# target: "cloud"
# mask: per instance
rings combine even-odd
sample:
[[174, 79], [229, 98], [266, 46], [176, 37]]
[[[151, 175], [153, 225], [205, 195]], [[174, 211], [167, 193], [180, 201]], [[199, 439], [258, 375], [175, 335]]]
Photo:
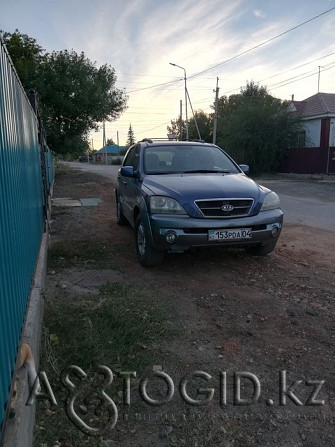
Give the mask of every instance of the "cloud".
[[258, 10], [254, 10], [253, 13], [257, 18], [262, 18], [262, 19], [266, 18], [266, 15], [264, 11], [260, 10], [256, 9]]
[[[335, 51], [333, 36], [334, 11], [277, 38], [271, 39], [321, 12], [314, 0], [305, 0], [303, 9], [296, 6], [292, 0], [265, 3], [258, 0], [213, 0], [197, 3], [191, 0], [60, 0], [46, 4], [45, 0], [29, 0], [30, 7], [24, 15], [15, 15], [14, 3], [23, 5], [26, 0], [1, 0], [1, 27], [12, 32], [17, 27], [23, 32], [37, 39], [38, 43], [48, 51], [73, 48], [77, 52], [84, 51], [87, 57], [99, 65], [107, 63], [116, 69], [118, 88], [126, 87], [129, 97], [128, 109], [117, 122], [108, 123], [108, 136], [115, 138], [116, 130], [120, 131], [121, 144], [125, 140], [130, 121], [137, 137], [164, 134], [167, 121], [178, 116], [180, 103], [184, 98], [183, 70], [170, 66], [169, 61], [186, 68], [187, 74], [187, 85], [194, 108], [200, 107], [207, 112], [214, 100], [213, 90], [216, 86], [216, 77], [219, 77], [220, 95], [235, 93], [251, 79], [264, 85], [282, 81], [300, 73], [292, 68]], [[271, 90], [279, 97], [288, 98], [293, 91], [301, 100], [315, 93], [317, 76]], [[330, 69], [321, 74], [321, 90], [330, 92], [334, 91], [334, 69]], [[318, 65], [325, 65], [334, 61], [334, 55], [326, 61], [321, 60], [302, 67], [301, 72], [316, 69]], [[102, 137], [94, 133], [92, 137], [101, 143]], [[37, 20], [40, 27], [33, 27]], [[165, 84], [154, 88], [147, 87]]]

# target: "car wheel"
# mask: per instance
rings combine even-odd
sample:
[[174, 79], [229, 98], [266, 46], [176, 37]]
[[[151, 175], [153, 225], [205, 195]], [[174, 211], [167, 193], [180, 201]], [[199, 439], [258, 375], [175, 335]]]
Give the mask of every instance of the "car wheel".
[[158, 265], [162, 262], [164, 256], [164, 252], [156, 249], [152, 247], [148, 244], [148, 240], [146, 232], [144, 225], [140, 216], [136, 219], [135, 228], [135, 232], [136, 250], [139, 261], [143, 266], [148, 267]]
[[117, 224], [121, 226], [124, 226], [128, 224], [128, 222], [122, 212], [122, 207], [117, 194], [116, 195], [116, 210]]
[[275, 238], [266, 242], [261, 245], [254, 246], [247, 248], [246, 249], [247, 252], [252, 255], [257, 256], [264, 256], [268, 254], [273, 251], [277, 243], [278, 239], [279, 238]]

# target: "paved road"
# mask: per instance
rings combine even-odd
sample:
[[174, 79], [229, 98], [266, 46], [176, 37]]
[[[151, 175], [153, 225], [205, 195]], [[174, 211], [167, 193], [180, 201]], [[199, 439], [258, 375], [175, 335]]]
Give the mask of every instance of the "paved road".
[[110, 180], [115, 181], [117, 176], [117, 173], [120, 168], [120, 166], [116, 165], [107, 165], [107, 166], [103, 164], [73, 162], [62, 162], [65, 164], [69, 166], [74, 169], [78, 169], [86, 171], [93, 172], [97, 173], [109, 179]]
[[[335, 231], [335, 180], [330, 177], [327, 181], [287, 179], [257, 179], [259, 183], [275, 191], [279, 194], [281, 201], [281, 205], [285, 215], [285, 222], [289, 223], [306, 225], [327, 230]], [[76, 169], [80, 169], [98, 173], [115, 182], [119, 166], [90, 164], [84, 163], [72, 162], [67, 164]]]
[[335, 181], [331, 182], [327, 182], [311, 180], [298, 180], [283, 179], [279, 180], [260, 180], [259, 183], [275, 191], [279, 194], [284, 215], [285, 222], [289, 223], [306, 225], [322, 229], [335, 231]]

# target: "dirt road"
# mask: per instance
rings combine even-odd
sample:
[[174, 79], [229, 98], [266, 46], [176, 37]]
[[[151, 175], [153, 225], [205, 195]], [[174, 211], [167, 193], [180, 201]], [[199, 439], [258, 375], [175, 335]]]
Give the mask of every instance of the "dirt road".
[[[51, 246], [61, 241], [88, 241], [92, 244], [100, 244], [112, 254], [111, 261], [98, 268], [89, 259], [79, 265], [49, 271], [46, 295], [49, 300], [75, 300], [94, 292], [106, 281], [133, 287], [139, 292], [148, 291], [154, 295], [166, 322], [174, 328], [173, 335], [158, 343], [161, 353], [157, 364], [148, 366], [157, 372], [162, 368], [173, 381], [174, 394], [170, 401], [167, 396], [172, 381], [157, 380], [156, 400], [166, 404], [157, 406], [142, 402], [136, 380], [131, 387], [135, 399], [129, 407], [123, 408], [115, 428], [95, 442], [90, 437], [82, 437], [79, 444], [55, 437], [61, 445], [176, 446], [330, 446], [335, 446], [335, 367], [334, 358], [335, 336], [335, 232], [310, 226], [285, 224], [276, 251], [264, 258], [248, 256], [243, 250], [205, 250], [179, 255], [169, 255], [162, 266], [145, 270], [136, 260], [133, 232], [130, 227], [117, 227], [112, 183], [87, 171], [76, 175], [63, 173], [56, 178], [55, 197], [90, 198], [103, 200], [95, 207], [74, 207], [65, 212], [54, 209], [51, 231]], [[39, 413], [37, 425], [42, 419], [52, 426], [52, 416]], [[157, 347], [154, 343], [137, 349], [151, 350]], [[137, 377], [142, 378], [145, 372], [137, 371]], [[193, 399], [185, 400], [185, 390]], [[188, 383], [182, 380], [187, 374], [190, 379]]]

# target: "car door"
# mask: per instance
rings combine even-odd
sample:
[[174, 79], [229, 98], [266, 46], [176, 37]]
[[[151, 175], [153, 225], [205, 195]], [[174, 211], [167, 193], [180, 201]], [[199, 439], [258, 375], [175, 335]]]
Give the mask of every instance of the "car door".
[[[122, 207], [122, 211], [126, 218], [131, 222], [133, 221], [132, 213], [134, 208], [135, 200], [138, 188], [138, 177], [125, 177], [120, 174], [119, 189], [119, 194], [120, 202]], [[126, 157], [124, 161], [123, 166], [131, 166], [134, 168], [134, 172], [138, 172], [139, 166], [139, 157], [140, 149], [138, 145], [135, 145], [129, 152]]]

